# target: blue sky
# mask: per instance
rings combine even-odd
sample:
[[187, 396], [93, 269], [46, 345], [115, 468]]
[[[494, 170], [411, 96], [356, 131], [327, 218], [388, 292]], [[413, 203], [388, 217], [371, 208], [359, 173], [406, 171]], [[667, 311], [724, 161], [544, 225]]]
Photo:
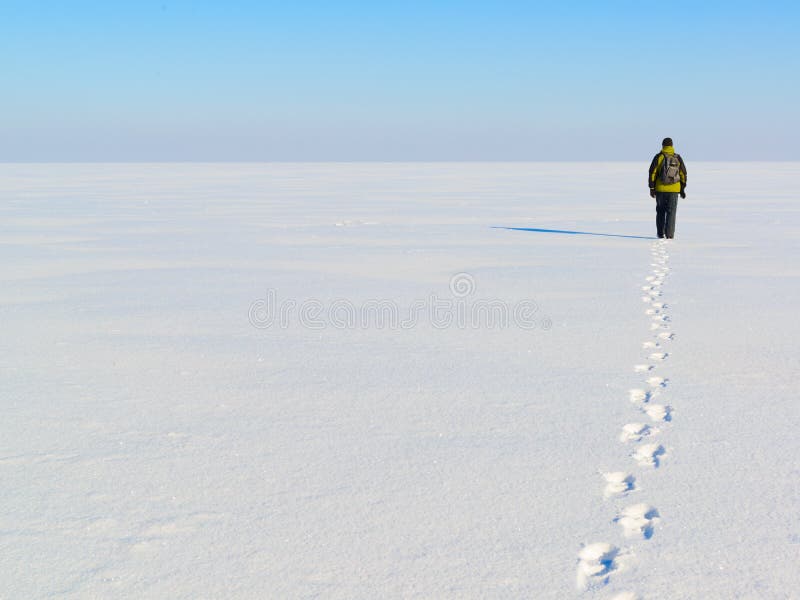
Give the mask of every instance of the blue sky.
[[687, 160], [800, 160], [798, 101], [800, 62], [800, 9], [793, 3], [647, 1], [571, 2], [399, 2], [103, 1], [0, 1], [0, 161], [319, 160], [641, 160], [656, 152], [662, 137], [670, 135]]

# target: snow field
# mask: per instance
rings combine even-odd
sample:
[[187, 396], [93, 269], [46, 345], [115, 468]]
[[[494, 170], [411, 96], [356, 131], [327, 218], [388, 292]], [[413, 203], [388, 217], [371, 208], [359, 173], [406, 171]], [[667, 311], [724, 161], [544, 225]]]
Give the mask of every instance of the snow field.
[[[12, 598], [553, 598], [786, 599], [800, 587], [797, 465], [796, 340], [800, 219], [793, 190], [800, 170], [797, 164], [693, 164], [688, 198], [681, 201], [676, 240], [652, 240], [654, 209], [641, 184], [644, 164], [0, 165], [0, 253], [0, 401], [4, 410], [0, 432], [0, 596]], [[425, 318], [411, 328], [335, 325], [330, 307], [396, 306], [402, 313], [433, 295], [453, 305], [507, 307], [534, 300], [533, 327], [435, 326]], [[251, 310], [272, 291], [290, 319], [286, 326], [257, 327]], [[468, 274], [466, 289], [450, 285], [457, 274]], [[322, 328], [312, 316], [322, 306]]]

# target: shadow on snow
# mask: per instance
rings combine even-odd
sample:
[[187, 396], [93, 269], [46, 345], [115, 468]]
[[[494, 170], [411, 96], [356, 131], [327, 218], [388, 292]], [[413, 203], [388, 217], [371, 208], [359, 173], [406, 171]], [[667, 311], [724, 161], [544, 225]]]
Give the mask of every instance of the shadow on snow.
[[546, 233], [552, 233], [574, 235], [585, 235], [622, 238], [641, 239], [658, 239], [654, 236], [644, 236], [628, 235], [604, 233], [566, 230], [562, 230], [538, 228], [510, 227], [495, 226], [493, 228], [509, 230]]

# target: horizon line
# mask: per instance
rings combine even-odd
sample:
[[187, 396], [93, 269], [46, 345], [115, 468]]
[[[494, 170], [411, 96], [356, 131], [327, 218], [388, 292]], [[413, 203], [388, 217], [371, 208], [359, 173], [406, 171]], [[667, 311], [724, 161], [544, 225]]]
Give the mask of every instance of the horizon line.
[[[294, 160], [274, 159], [167, 159], [163, 160], [141, 159], [117, 160], [97, 160], [93, 159], [81, 160], [0, 160], [0, 164], [162, 164], [218, 164], [222, 163], [241, 164], [353, 164], [365, 163], [388, 164], [475, 163], [548, 163], [552, 164], [565, 163], [592, 163], [596, 164], [613, 163], [635, 163], [646, 162], [646, 159], [614, 159], [610, 160], [570, 159], [555, 160], [551, 159], [395, 159], [388, 160], [374, 159], [319, 159], [315, 160], [303, 159]], [[800, 158], [787, 158], [785, 159], [690, 159], [695, 163], [800, 163]]]

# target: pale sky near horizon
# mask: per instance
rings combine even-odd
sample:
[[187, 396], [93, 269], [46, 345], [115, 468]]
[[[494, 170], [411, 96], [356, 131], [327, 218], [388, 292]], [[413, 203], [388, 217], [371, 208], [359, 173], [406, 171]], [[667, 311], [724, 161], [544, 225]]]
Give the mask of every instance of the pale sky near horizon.
[[800, 160], [800, 120], [797, 113], [800, 64], [800, 9], [792, 2], [487, 2], [394, 2], [120, 1], [3, 0], [0, 4], [0, 161], [333, 160], [649, 160], [664, 136], [672, 136], [684, 157], [695, 160]]

